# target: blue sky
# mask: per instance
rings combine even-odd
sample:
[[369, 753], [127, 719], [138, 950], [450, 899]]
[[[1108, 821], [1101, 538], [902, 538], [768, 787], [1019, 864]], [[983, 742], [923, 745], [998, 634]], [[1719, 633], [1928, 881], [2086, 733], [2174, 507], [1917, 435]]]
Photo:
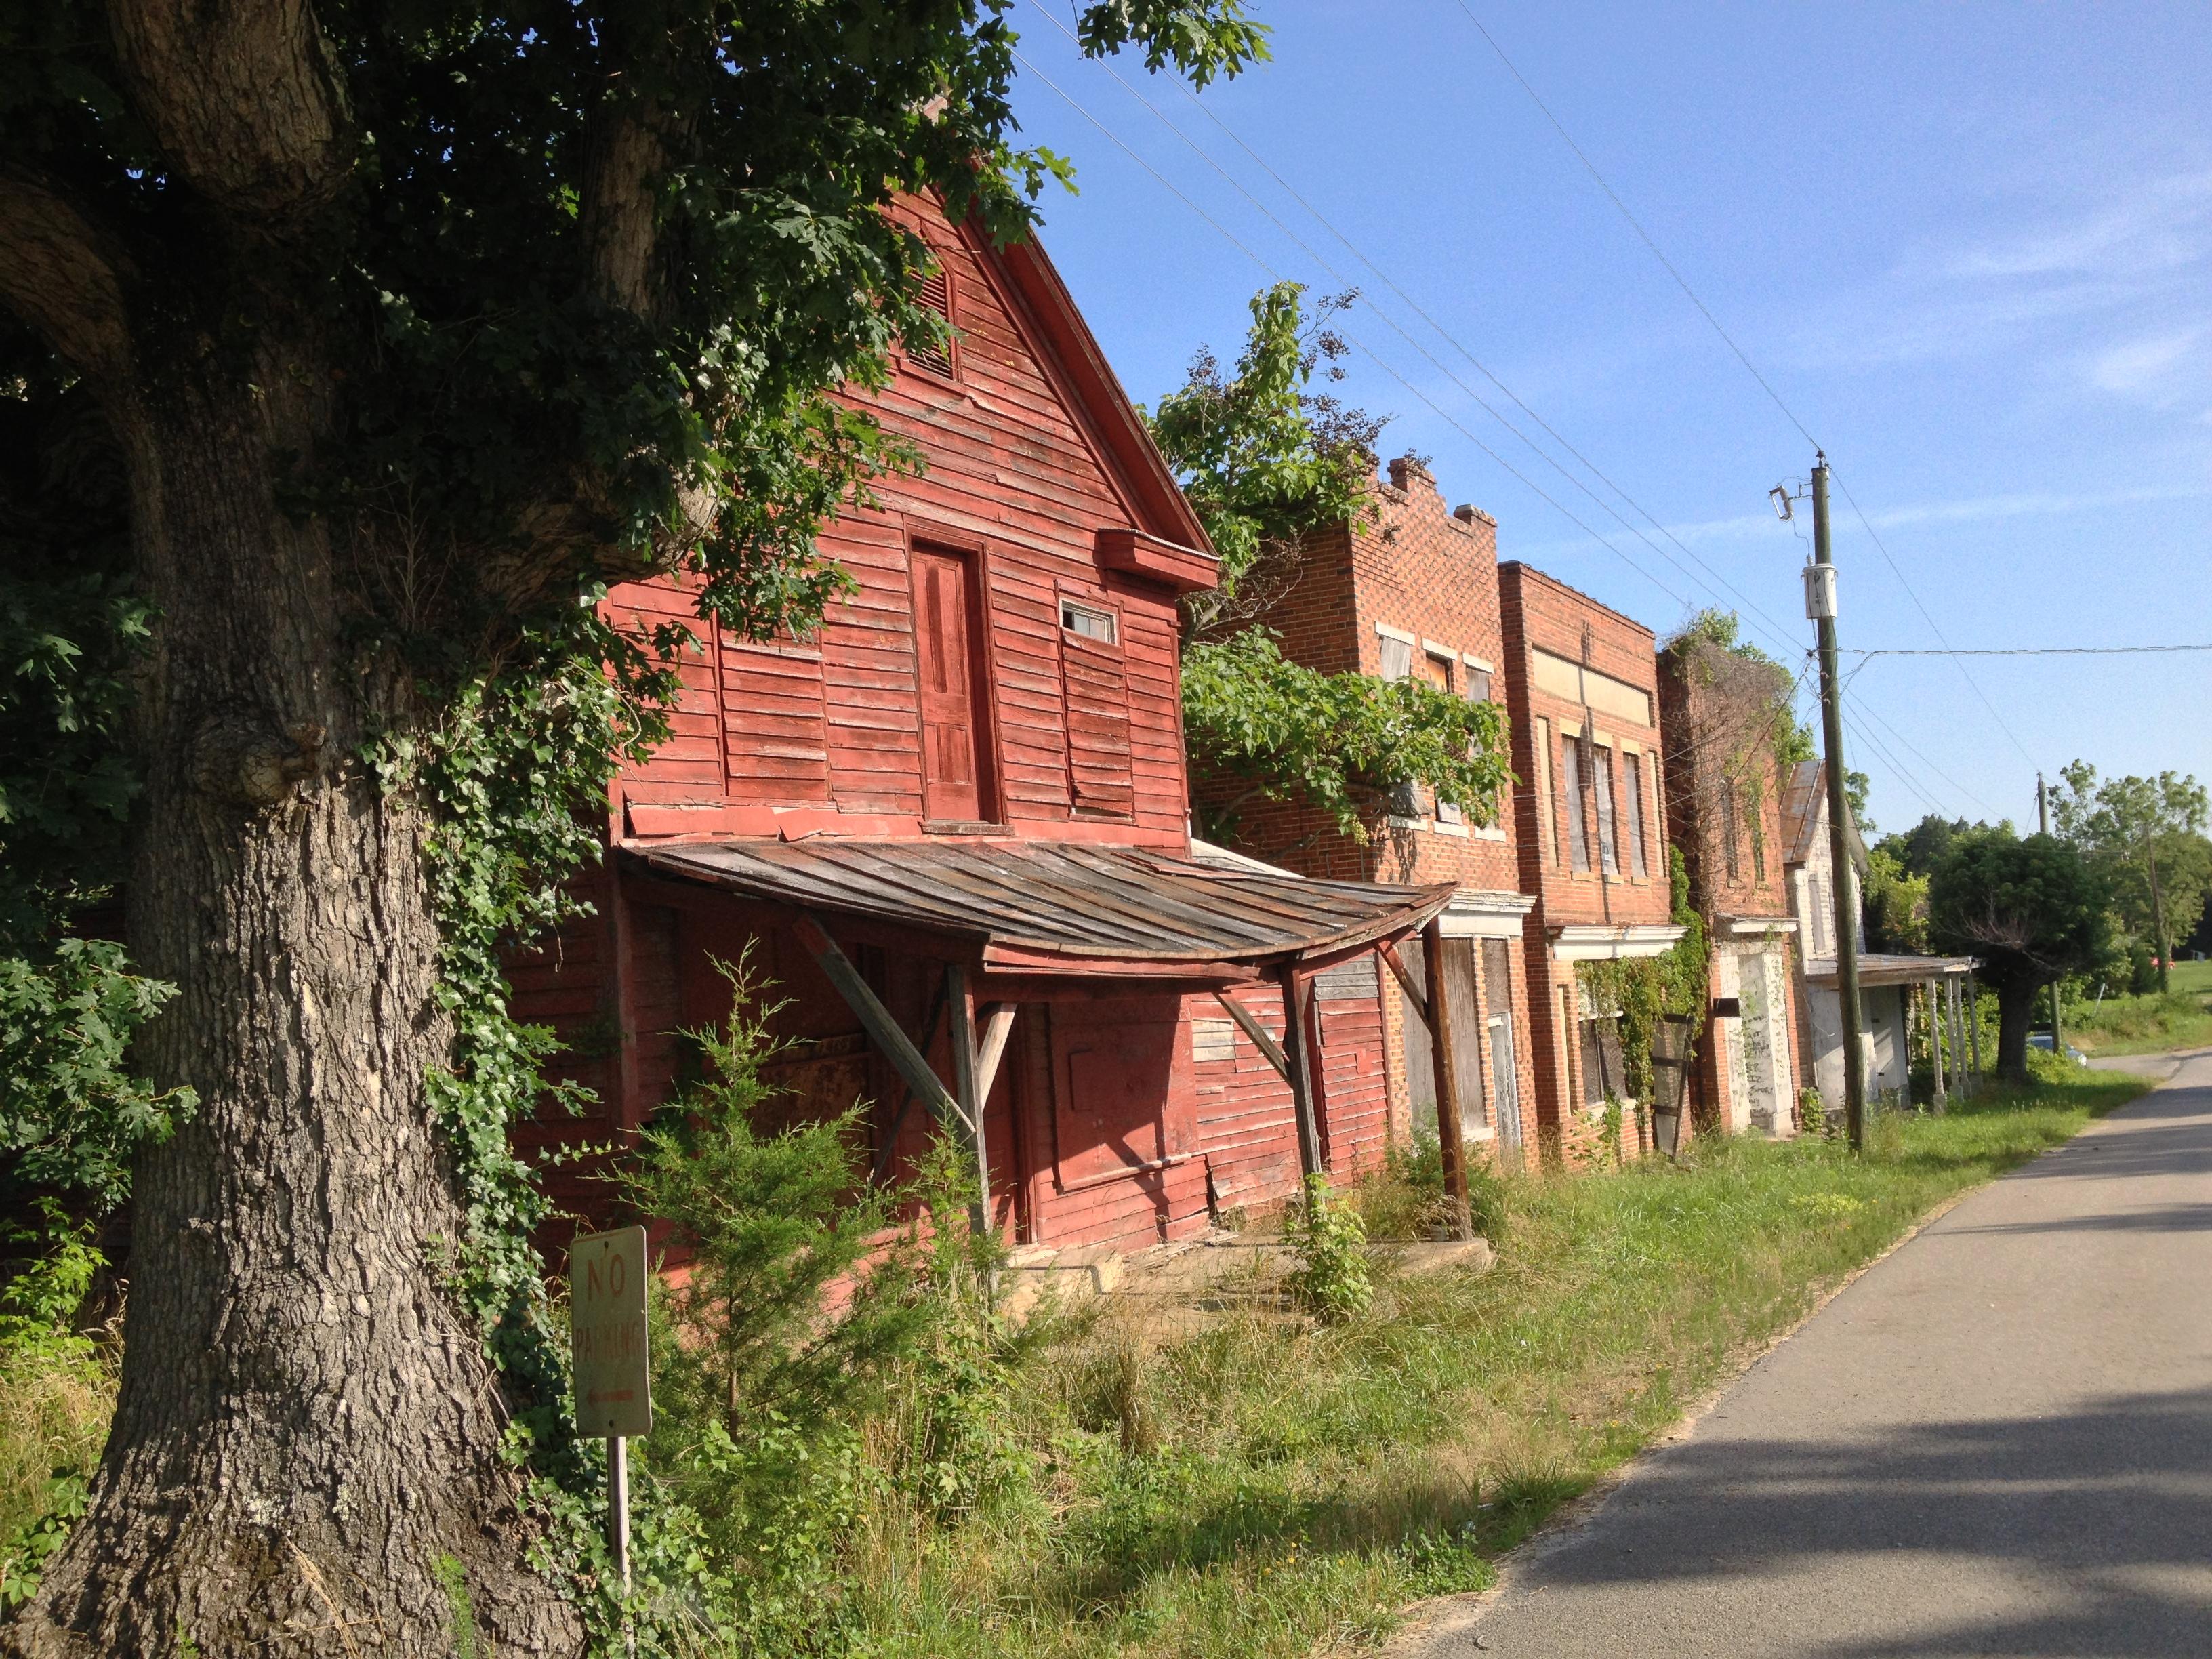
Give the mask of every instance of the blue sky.
[[[1995, 647], [2212, 642], [2212, 18], [2199, 6], [1507, 7], [1468, 0], [1485, 27], [1797, 417], [1819, 439], [1896, 564], [1893, 569], [1839, 495], [1835, 533], [1846, 647]], [[1135, 63], [1084, 64], [1038, 0], [1021, 0], [1024, 135], [1074, 160], [1080, 194], [1048, 193], [1045, 240], [1132, 395], [1147, 402], [1175, 386], [1200, 342], [1233, 356], [1263, 270], [1222, 234], [1321, 292], [1360, 285], [1346, 395], [1392, 420], [1383, 453], [1429, 454], [1448, 500], [1476, 502], [1499, 519], [1501, 545], [1662, 631], [1710, 602], [1740, 611], [1756, 641], [1797, 665], [1810, 639], [1798, 582], [1810, 517], [1778, 524], [1765, 492], [1808, 473], [1811, 448], [1648, 252], [1455, 0], [1260, 1], [1275, 60], [1194, 102]], [[2211, 656], [1972, 660], [1875, 657], [1851, 675], [1850, 763], [1873, 776], [1871, 817], [1887, 830], [1929, 812], [2033, 821], [2034, 774], [2084, 757], [2108, 773], [2179, 769], [2212, 779]], [[1262, 161], [1343, 234], [1339, 241], [1269, 177]], [[1469, 362], [1469, 355], [1559, 434], [1551, 437]], [[1478, 393], [1538, 443], [1549, 462], [1478, 405]], [[1209, 155], [1206, 160], [1115, 78], [1118, 75]], [[1218, 231], [1115, 143], [1117, 137], [1222, 229]], [[1044, 83], [1047, 76], [1114, 133], [1110, 138]], [[1534, 484], [1613, 544], [1610, 550], [1537, 494]]]

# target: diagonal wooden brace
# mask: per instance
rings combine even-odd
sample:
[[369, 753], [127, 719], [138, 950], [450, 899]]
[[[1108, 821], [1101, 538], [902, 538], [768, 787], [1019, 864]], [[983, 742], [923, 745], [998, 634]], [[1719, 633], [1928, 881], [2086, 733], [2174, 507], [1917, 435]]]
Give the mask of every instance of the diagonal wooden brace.
[[969, 1138], [975, 1138], [976, 1128], [949, 1091], [854, 967], [813, 917], [802, 915], [794, 924], [794, 931], [903, 1081], [939, 1122], [957, 1125]]
[[1286, 1083], [1291, 1081], [1290, 1064], [1283, 1050], [1249, 1011], [1225, 990], [1216, 990], [1213, 994], [1216, 999]]

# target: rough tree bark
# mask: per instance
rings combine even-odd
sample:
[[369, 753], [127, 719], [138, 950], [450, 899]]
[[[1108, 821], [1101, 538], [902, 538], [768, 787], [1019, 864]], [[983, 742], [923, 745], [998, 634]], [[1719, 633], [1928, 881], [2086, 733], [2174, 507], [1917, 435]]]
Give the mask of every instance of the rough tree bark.
[[[530, 1534], [514, 1477], [499, 1459], [502, 1407], [482, 1347], [438, 1283], [434, 1242], [459, 1238], [461, 1216], [425, 1103], [424, 1074], [447, 1060], [450, 1030], [434, 1003], [436, 928], [428, 907], [419, 817], [385, 795], [358, 754], [374, 720], [405, 718], [397, 683], [364, 682], [341, 635], [347, 611], [322, 529], [278, 509], [271, 457], [311, 452], [314, 410], [295, 394], [254, 394], [242, 383], [152, 387], [125, 422], [141, 565], [161, 620], [141, 711], [147, 787], [128, 904], [134, 958], [181, 993], [143, 1037], [138, 1060], [152, 1078], [198, 1091], [198, 1116], [138, 1166], [128, 1334], [118, 1410], [87, 1516], [11, 1638], [25, 1654], [168, 1653], [187, 1635], [203, 1653], [313, 1654], [452, 1654], [462, 1618], [499, 1654], [573, 1652], [579, 1631], [555, 1586], [523, 1565]], [[262, 364], [258, 386], [309, 383], [297, 360]], [[448, 1588], [459, 1569], [467, 1612]]]
[[425, 1074], [449, 1060], [417, 810], [383, 793], [360, 751], [378, 725], [407, 719], [404, 678], [364, 672], [349, 630], [353, 550], [339, 568], [325, 524], [279, 505], [279, 469], [316, 454], [335, 366], [319, 349], [310, 305], [319, 212], [351, 164], [346, 112], [311, 10], [295, 0], [114, 0], [107, 10], [136, 104], [212, 226], [207, 269], [144, 270], [46, 179], [0, 176], [0, 298], [95, 388], [128, 455], [138, 576], [160, 618], [140, 690], [137, 742], [145, 776], [127, 912], [135, 964], [180, 990], [142, 1036], [137, 1061], [155, 1082], [198, 1091], [198, 1116], [137, 1168], [127, 1340], [118, 1411], [86, 1516], [0, 1647], [19, 1655], [573, 1654], [581, 1633], [560, 1588], [526, 1565], [534, 1531], [501, 1452], [503, 1402], [479, 1340], [440, 1284], [438, 1242], [459, 1239], [463, 1216], [426, 1103]]

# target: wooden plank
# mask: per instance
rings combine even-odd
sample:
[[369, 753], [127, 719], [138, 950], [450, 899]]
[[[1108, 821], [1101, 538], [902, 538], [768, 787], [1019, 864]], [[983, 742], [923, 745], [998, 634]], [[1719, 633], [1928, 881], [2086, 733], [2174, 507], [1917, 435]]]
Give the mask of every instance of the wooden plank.
[[984, 1128], [983, 1096], [979, 1089], [973, 992], [966, 968], [953, 963], [945, 968], [945, 988], [955, 1081], [955, 1096], [962, 1112], [967, 1147], [975, 1166], [979, 1189], [970, 1201], [970, 1227], [979, 1237], [992, 1231], [990, 1175]]
[[1435, 1079], [1441, 1160], [1456, 1236], [1466, 1239], [1472, 1232], [1452, 1025], [1451, 997], [1446, 993], [1443, 943], [1440, 920], [1432, 919], [1423, 930], [1423, 957], [1431, 994], [1427, 1001], [1427, 1020], [1431, 1037], [1431, 1063]]
[[1277, 1073], [1286, 1083], [1291, 1082], [1290, 1062], [1284, 1051], [1243, 1005], [1225, 990], [1216, 990], [1212, 994]]
[[967, 1129], [961, 1104], [947, 1089], [851, 963], [813, 915], [802, 914], [793, 923], [793, 931], [902, 1078], [940, 1122], [956, 1123]]
[[1009, 1003], [993, 1003], [987, 1009], [977, 1055], [978, 1095], [984, 1102], [989, 1100], [1016, 1013], [1018, 1006]]
[[1305, 1019], [1309, 990], [1294, 963], [1285, 964], [1278, 972], [1278, 982], [1284, 1001], [1285, 1047], [1283, 1052], [1285, 1074], [1293, 1097], [1301, 1175], [1308, 1179], [1326, 1174], [1314, 1097], [1314, 1081]]

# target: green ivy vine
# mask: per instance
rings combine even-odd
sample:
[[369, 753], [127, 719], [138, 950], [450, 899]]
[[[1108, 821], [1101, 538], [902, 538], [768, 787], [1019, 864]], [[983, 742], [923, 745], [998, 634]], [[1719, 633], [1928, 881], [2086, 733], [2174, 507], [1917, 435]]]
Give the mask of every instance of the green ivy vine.
[[1577, 985], [1594, 1006], [1618, 1008], [1625, 1086], [1628, 1093], [1643, 1103], [1653, 1100], [1652, 1043], [1657, 1024], [1662, 1018], [1682, 1018], [1689, 1021], [1686, 1056], [1701, 1034], [1707, 1002], [1710, 945], [1705, 921], [1691, 901], [1688, 874], [1680, 849], [1668, 847], [1672, 921], [1686, 928], [1683, 936], [1667, 951], [1655, 957], [1577, 963]]

